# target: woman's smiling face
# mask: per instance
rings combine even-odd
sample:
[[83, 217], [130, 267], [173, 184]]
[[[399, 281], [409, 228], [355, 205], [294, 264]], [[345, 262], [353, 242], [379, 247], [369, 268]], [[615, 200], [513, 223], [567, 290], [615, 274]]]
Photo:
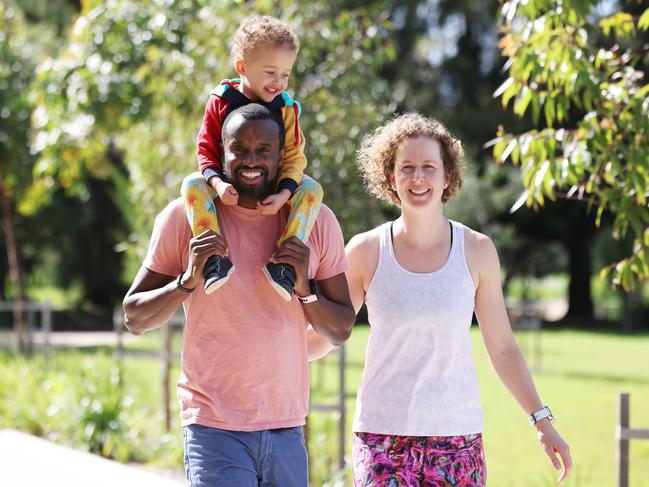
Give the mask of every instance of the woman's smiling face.
[[409, 206], [417, 208], [424, 207], [433, 202], [441, 202], [443, 192], [446, 185], [441, 147], [438, 141], [430, 137], [423, 136], [405, 139], [396, 150], [394, 173], [392, 179], [392, 187], [398, 194], [402, 207]]

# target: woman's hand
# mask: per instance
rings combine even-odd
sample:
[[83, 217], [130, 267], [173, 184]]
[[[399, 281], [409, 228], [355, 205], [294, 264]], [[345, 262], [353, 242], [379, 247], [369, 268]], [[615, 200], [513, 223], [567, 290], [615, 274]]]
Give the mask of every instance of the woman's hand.
[[[536, 425], [538, 438], [541, 445], [550, 459], [555, 469], [560, 470], [563, 462], [563, 471], [561, 476], [558, 481], [561, 483], [570, 475], [572, 468], [572, 461], [568, 444], [562, 438], [548, 419], [542, 419]], [[557, 458], [557, 453], [561, 459]]]

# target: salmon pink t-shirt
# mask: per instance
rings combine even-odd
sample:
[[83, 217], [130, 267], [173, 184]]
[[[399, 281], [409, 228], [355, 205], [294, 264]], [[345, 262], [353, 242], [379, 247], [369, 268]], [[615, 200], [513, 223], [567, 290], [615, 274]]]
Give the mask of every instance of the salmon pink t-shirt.
[[[180, 377], [177, 386], [183, 425], [197, 424], [235, 431], [249, 431], [298, 426], [304, 424], [308, 406], [309, 386], [306, 335], [307, 320], [302, 305], [294, 298], [290, 303], [283, 300], [271, 286], [261, 270], [275, 250], [277, 241], [287, 221], [289, 209], [287, 205], [274, 216], [266, 216], [238, 206], [224, 206], [217, 200], [217, 213], [221, 230], [227, 243], [235, 270], [226, 284], [211, 295], [205, 295], [201, 284], [186, 299], [183, 305], [186, 319], [183, 340]], [[187, 268], [191, 231], [184, 211], [182, 199], [171, 203], [157, 216], [144, 266], [151, 271], [176, 277]], [[346, 266], [343, 237], [339, 224], [330, 209], [323, 204], [307, 244], [310, 249], [308, 277], [323, 280], [345, 272]]]

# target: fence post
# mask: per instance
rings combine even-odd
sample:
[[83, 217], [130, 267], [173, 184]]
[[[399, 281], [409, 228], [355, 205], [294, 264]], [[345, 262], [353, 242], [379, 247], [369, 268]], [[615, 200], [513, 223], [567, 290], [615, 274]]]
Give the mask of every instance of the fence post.
[[629, 465], [629, 440], [624, 433], [629, 427], [630, 422], [629, 417], [629, 393], [620, 393], [618, 397], [618, 425], [616, 434], [618, 441], [617, 456], [618, 478], [618, 487], [628, 487]]
[[115, 357], [118, 364], [123, 358], [124, 353], [123, 348], [123, 326], [124, 319], [122, 310], [121, 306], [118, 305], [114, 307], [113, 316], [113, 321], [114, 331], [116, 334]]
[[342, 471], [345, 467], [345, 452], [346, 436], [345, 432], [347, 427], [346, 422], [346, 407], [345, 403], [346, 397], [345, 374], [346, 364], [345, 347], [343, 343], [339, 348], [339, 375], [340, 379], [339, 400], [340, 411], [339, 432], [340, 436], [339, 449], [339, 466]]
[[168, 433], [171, 427], [170, 388], [170, 373], [172, 357], [172, 334], [173, 318], [163, 326], [163, 339], [164, 343], [163, 348], [163, 360], [162, 385], [165, 423], [165, 428]]
[[50, 334], [52, 330], [52, 318], [51, 314], [52, 312], [50, 303], [47, 301], [43, 303], [41, 311], [42, 315], [41, 318], [42, 328], [42, 332], [44, 336], [44, 352], [46, 365], [52, 353], [51, 346], [51, 336]]

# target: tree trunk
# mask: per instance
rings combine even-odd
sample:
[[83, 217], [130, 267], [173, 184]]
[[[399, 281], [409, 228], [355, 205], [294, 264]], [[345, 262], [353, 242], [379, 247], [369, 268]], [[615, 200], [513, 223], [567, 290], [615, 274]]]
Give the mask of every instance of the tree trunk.
[[590, 287], [592, 274], [592, 268], [589, 237], [580, 238], [579, 234], [573, 233], [566, 242], [569, 254], [569, 270], [570, 274], [569, 291], [569, 306], [567, 314], [567, 318], [575, 318], [582, 322], [594, 320], [594, 313]]
[[26, 338], [27, 324], [25, 312], [20, 305], [25, 299], [25, 296], [20, 265], [14, 232], [12, 224], [12, 205], [8, 195], [8, 189], [5, 187], [0, 187], [0, 205], [2, 213], [2, 227], [5, 238], [8, 260], [9, 270], [9, 274], [13, 289], [15, 306], [13, 310], [14, 324], [14, 329], [18, 336], [18, 349], [21, 354], [27, 352], [27, 342]]

